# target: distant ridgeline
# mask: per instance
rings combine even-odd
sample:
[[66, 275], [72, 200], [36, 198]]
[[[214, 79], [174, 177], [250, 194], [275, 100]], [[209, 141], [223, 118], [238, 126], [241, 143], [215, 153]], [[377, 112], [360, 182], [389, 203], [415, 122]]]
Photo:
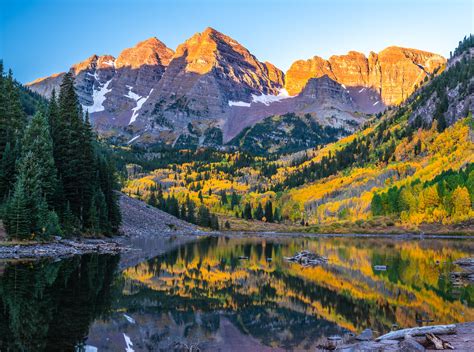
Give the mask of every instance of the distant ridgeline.
[[3, 72], [3, 64], [0, 64], [0, 216], [9, 237], [20, 239], [46, 239], [51, 235], [68, 236], [82, 234], [95, 234], [111, 235], [117, 231], [121, 218], [116, 195], [114, 193], [116, 183], [113, 166], [108, 155], [98, 142], [89, 122], [88, 116], [83, 114], [74, 89], [72, 76], [68, 74], [64, 75], [58, 98], [54, 93], [49, 102], [17, 83], [10, 72], [5, 76]]
[[[166, 151], [159, 152], [141, 151], [132, 157], [122, 148], [120, 158], [129, 162], [127, 172], [135, 165], [135, 170], [123, 187], [126, 192], [155, 204], [157, 198], [172, 200], [174, 210], [191, 202], [206, 207], [223, 221], [229, 217], [308, 224], [314, 226], [337, 223], [367, 224], [377, 220], [382, 224], [393, 223], [416, 226], [422, 223], [455, 224], [474, 219], [474, 183], [474, 138], [472, 113], [474, 105], [474, 39], [470, 35], [462, 41], [438, 76], [430, 76], [401, 106], [389, 109], [355, 133], [325, 146], [285, 155], [278, 154], [284, 152], [291, 153], [306, 145], [306, 137], [328, 143], [340, 131], [322, 129], [303, 117], [289, 114], [268, 118], [243, 131], [231, 142], [238, 150], [230, 152], [202, 150], [174, 152]], [[275, 154], [265, 154], [270, 144]]]

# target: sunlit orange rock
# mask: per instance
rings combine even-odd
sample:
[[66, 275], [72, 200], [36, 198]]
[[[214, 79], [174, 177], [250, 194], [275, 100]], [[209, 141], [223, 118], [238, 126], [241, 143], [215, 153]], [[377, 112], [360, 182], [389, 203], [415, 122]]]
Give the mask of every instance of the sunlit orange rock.
[[362, 53], [351, 51], [346, 55], [331, 56], [328, 61], [316, 56], [308, 60], [299, 60], [292, 64], [286, 75], [286, 89], [292, 96], [300, 93], [309, 79], [326, 75], [339, 83], [349, 87], [371, 88], [379, 93], [385, 105], [397, 105], [404, 101], [424, 79], [428, 74], [432, 74], [446, 63], [446, 59], [439, 55], [419, 50], [391, 46], [378, 53], [371, 52], [368, 58]]

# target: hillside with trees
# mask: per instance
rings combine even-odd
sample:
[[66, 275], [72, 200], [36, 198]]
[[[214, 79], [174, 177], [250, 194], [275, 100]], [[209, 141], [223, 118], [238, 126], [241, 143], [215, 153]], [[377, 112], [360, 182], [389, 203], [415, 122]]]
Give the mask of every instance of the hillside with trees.
[[69, 237], [75, 235], [111, 235], [117, 232], [121, 217], [116, 195], [113, 190], [117, 187], [114, 167], [106, 150], [99, 142], [90, 124], [87, 113], [83, 112], [74, 89], [72, 74], [66, 74], [57, 97], [54, 93], [49, 103], [15, 82], [11, 71], [6, 77], [0, 68], [0, 217], [10, 238], [25, 240], [45, 240], [53, 236]]

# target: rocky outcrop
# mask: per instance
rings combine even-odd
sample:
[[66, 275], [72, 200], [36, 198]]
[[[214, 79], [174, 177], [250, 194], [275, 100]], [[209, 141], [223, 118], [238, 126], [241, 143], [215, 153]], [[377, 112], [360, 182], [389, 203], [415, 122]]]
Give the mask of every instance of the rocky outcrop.
[[326, 75], [330, 78], [347, 87], [360, 90], [365, 88], [373, 90], [379, 94], [384, 105], [397, 105], [404, 101], [428, 75], [432, 74], [446, 63], [446, 59], [439, 55], [419, 50], [391, 46], [378, 53], [371, 52], [368, 58], [362, 53], [351, 51], [346, 55], [331, 56], [328, 61], [316, 56], [311, 59], [295, 61], [286, 74], [285, 88], [292, 95], [298, 94], [302, 91], [309, 79]]

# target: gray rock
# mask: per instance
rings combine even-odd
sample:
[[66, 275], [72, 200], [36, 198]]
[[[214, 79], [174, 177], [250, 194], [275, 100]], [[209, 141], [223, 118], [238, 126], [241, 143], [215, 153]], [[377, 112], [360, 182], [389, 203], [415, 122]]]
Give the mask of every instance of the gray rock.
[[425, 350], [424, 346], [423, 346], [414, 339], [411, 337], [407, 337], [402, 341], [401, 341], [399, 345], [400, 347], [400, 351], [407, 352], [424, 352]]
[[373, 336], [373, 333], [371, 329], [365, 329], [362, 333], [357, 336], [356, 339], [360, 341], [367, 341], [372, 340]]

